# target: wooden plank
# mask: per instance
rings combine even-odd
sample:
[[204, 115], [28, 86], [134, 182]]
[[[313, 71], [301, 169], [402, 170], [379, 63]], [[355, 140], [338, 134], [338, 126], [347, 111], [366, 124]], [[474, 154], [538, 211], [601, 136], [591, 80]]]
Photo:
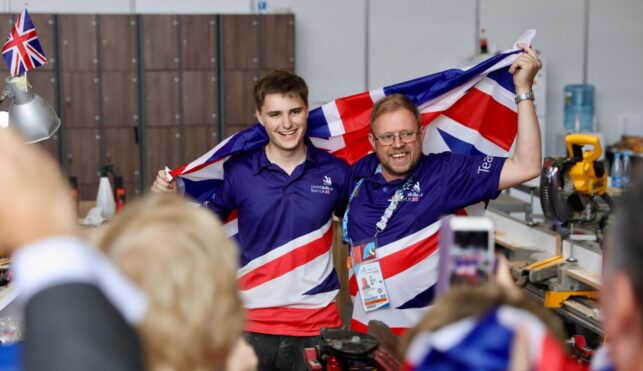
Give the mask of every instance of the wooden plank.
[[223, 18], [224, 68], [226, 69], [239, 70], [237, 69], [253, 70], [258, 68], [259, 57], [257, 47], [258, 42], [257, 37], [257, 32], [258, 22], [255, 15], [224, 15]]
[[184, 123], [187, 125], [199, 125], [208, 124], [215, 125], [218, 121], [217, 98], [216, 92], [217, 86], [216, 72], [206, 71], [183, 71], [183, 100], [185, 116]]
[[163, 126], [168, 126], [177, 125], [179, 121], [179, 99], [178, 92], [179, 76], [177, 72], [168, 71], [148, 72], [144, 72], [144, 77], [146, 125]]
[[601, 276], [599, 273], [587, 271], [579, 267], [569, 267], [564, 270], [568, 276], [583, 283], [588, 285], [596, 289], [600, 289], [601, 285]]
[[272, 14], [270, 15], [262, 15], [259, 17], [261, 28], [260, 38], [261, 40], [261, 53], [260, 58], [261, 68], [268, 70], [280, 69], [293, 70], [295, 65], [295, 59], [294, 14]]
[[66, 128], [65, 133], [65, 157], [63, 160], [66, 162], [67, 176], [77, 176], [81, 193], [81, 199], [88, 199], [95, 198], [97, 190], [94, 185], [98, 185], [99, 175], [99, 147], [98, 143], [99, 139], [99, 133], [97, 128]]
[[62, 59], [60, 62], [63, 71], [96, 71], [98, 62], [97, 55], [96, 35], [97, 25], [95, 15], [59, 15], [60, 29], [60, 35], [62, 47], [61, 55]]
[[136, 50], [136, 17], [131, 15], [100, 15], [100, 41], [99, 46], [101, 53], [101, 66], [104, 71], [135, 71], [137, 67]]
[[110, 72], [103, 72], [102, 76], [103, 88], [103, 103], [104, 123], [106, 127], [121, 126], [137, 126], [139, 117], [138, 106], [138, 81], [136, 71], [112, 71]]
[[177, 28], [179, 24], [177, 16], [171, 15], [143, 15], [143, 40], [144, 70], [175, 70], [178, 66], [179, 60], [177, 44]]
[[239, 128], [245, 128], [257, 122], [255, 114], [255, 106], [253, 98], [253, 87], [257, 77], [254, 71], [236, 70], [237, 71], [226, 70], [224, 81], [225, 97], [224, 102], [226, 115], [225, 130], [226, 136], [238, 131]]
[[95, 72], [63, 72], [63, 109], [65, 122], [63, 123], [65, 128], [94, 127], [98, 125], [98, 78]]
[[203, 70], [216, 71], [217, 62], [216, 57], [217, 31], [216, 16], [210, 15], [181, 15], [181, 22], [182, 64], [184, 70]]

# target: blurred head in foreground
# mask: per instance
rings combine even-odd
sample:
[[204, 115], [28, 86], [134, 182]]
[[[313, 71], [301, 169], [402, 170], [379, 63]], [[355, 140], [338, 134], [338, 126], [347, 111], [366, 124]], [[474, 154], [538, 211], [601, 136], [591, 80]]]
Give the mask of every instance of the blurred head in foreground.
[[600, 299], [603, 317], [603, 326], [607, 340], [609, 357], [618, 370], [638, 369], [643, 363], [643, 203], [643, 176], [639, 176], [626, 192], [622, 195], [615, 213], [616, 217], [609, 225], [605, 234], [603, 259], [604, 267]]
[[427, 313], [416, 328], [412, 330], [403, 338], [401, 350], [406, 370], [452, 369], [457, 370], [538, 369], [545, 363], [549, 364], [551, 370], [564, 370], [575, 363], [565, 352], [562, 327], [557, 318], [549, 311], [522, 295], [516, 295], [498, 284], [490, 283], [480, 287], [463, 286], [455, 287], [436, 300], [434, 305]]
[[155, 195], [130, 205], [109, 223], [94, 234], [92, 242], [111, 258], [122, 272], [148, 295], [149, 308], [144, 319], [138, 327], [149, 370], [190, 370], [223, 368], [226, 356], [242, 332], [244, 317], [237, 286], [236, 273], [238, 266], [237, 249], [234, 243], [226, 236], [222, 227], [210, 211], [195, 206], [184, 199], [173, 195]]

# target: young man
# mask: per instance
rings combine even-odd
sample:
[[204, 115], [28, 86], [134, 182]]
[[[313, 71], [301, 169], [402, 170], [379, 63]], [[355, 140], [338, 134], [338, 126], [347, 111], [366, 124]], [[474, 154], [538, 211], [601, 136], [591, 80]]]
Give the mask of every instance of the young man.
[[[263, 148], [230, 158], [224, 166], [224, 184], [206, 204], [224, 220], [236, 209], [238, 213], [238, 238], [241, 251], [241, 267], [238, 274], [242, 297], [247, 311], [247, 340], [255, 348], [262, 370], [292, 369], [306, 370], [303, 360], [303, 348], [315, 345], [321, 327], [332, 327], [341, 325], [335, 303], [335, 299], [339, 286], [331, 258], [333, 212], [343, 213], [349, 177], [349, 168], [347, 164], [322, 150], [315, 148], [305, 137], [308, 113], [308, 89], [302, 77], [283, 71], [274, 71], [256, 83], [254, 91], [257, 118], [265, 128], [270, 142]], [[153, 191], [162, 192], [173, 190], [175, 185], [166, 181], [165, 174], [161, 170], [152, 188]]]
[[[537, 176], [541, 168], [540, 135], [531, 90], [534, 77], [541, 65], [535, 53], [528, 45], [520, 44], [523, 51], [510, 68], [516, 88], [518, 107], [518, 134], [514, 157], [507, 159], [488, 156], [466, 156], [446, 153], [422, 155], [423, 129], [420, 125], [420, 115], [414, 104], [402, 95], [391, 95], [376, 102], [371, 115], [371, 132], [368, 139], [376, 151], [354, 164], [350, 198], [343, 225], [345, 239], [352, 243], [353, 273], [349, 287], [354, 303], [352, 328], [366, 333], [369, 320], [379, 320], [391, 327], [394, 333], [400, 334], [417, 324], [433, 297], [433, 288], [437, 278], [438, 241], [439, 217], [453, 213], [463, 207], [496, 197], [499, 191]], [[383, 279], [383, 283], [363, 296], [356, 284], [363, 276], [370, 281]], [[363, 257], [377, 259], [357, 264]], [[363, 254], [364, 249], [372, 254]]]

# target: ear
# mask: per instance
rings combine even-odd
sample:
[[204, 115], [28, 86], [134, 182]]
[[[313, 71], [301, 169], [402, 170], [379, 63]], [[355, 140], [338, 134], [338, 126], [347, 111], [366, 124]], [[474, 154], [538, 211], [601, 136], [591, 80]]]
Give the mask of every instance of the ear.
[[264, 123], [263, 123], [260, 110], [256, 109], [255, 111], [255, 115], [259, 123], [263, 126], [264, 126]]
[[428, 125], [420, 125], [419, 134], [420, 143], [423, 143], [426, 129]]
[[376, 144], [375, 136], [371, 133], [369, 131], [368, 136], [368, 138], [369, 142], [373, 148], [374, 149], [376, 149], [375, 143]]

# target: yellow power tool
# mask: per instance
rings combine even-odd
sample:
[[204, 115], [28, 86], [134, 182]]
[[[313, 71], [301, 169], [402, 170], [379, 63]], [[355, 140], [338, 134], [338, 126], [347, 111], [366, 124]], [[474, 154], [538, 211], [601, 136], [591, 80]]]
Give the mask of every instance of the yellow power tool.
[[546, 218], [554, 224], [559, 225], [578, 222], [583, 223], [594, 221], [598, 208], [594, 197], [602, 197], [611, 207], [612, 203], [606, 192], [607, 186], [607, 174], [603, 162], [598, 160], [602, 153], [602, 148], [598, 136], [589, 134], [570, 134], [565, 137], [568, 152], [568, 156], [547, 157], [544, 161], [540, 184], [542, 208]]

